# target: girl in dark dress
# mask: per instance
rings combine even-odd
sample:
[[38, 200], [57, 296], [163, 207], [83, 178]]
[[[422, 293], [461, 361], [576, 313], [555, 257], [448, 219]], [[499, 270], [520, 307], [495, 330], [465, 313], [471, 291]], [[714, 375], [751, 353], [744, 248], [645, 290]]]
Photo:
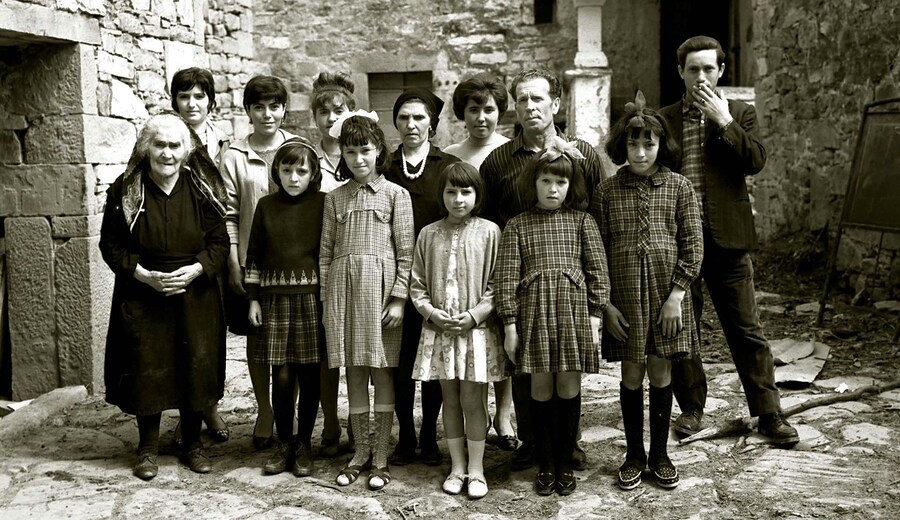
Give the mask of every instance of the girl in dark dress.
[[224, 323], [216, 277], [224, 265], [229, 247], [224, 218], [224, 188], [214, 166], [205, 154], [192, 154], [199, 142], [192, 140], [188, 127], [178, 116], [165, 114], [151, 118], [141, 132], [128, 168], [108, 189], [99, 247], [104, 259], [116, 276], [105, 356], [106, 401], [137, 417], [140, 437], [135, 475], [147, 481], [156, 476], [158, 469], [156, 460], [161, 412], [168, 409], [180, 409], [185, 462], [194, 472], [205, 473], [212, 470], [199, 438], [202, 411], [215, 404], [223, 395], [224, 379], [218, 369], [225, 354]]

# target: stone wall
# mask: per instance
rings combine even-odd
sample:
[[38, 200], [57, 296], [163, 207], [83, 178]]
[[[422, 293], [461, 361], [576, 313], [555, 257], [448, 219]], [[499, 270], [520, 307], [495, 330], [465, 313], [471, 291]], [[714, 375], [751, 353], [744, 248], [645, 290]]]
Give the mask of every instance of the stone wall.
[[[754, 37], [759, 79], [756, 90], [761, 133], [770, 154], [766, 168], [756, 179], [754, 188], [757, 227], [764, 241], [789, 231], [822, 229], [827, 225], [833, 237], [839, 218], [864, 105], [877, 100], [900, 96], [900, 7], [895, 1], [879, 0], [865, 2], [846, 0], [756, 0]], [[838, 267], [856, 273], [844, 280], [857, 286], [858, 272], [871, 273], [878, 233], [852, 231], [842, 240]], [[900, 296], [900, 239], [887, 235], [877, 279], [869, 279], [875, 299]], [[891, 263], [894, 279], [887, 279]]]
[[[97, 392], [102, 384], [102, 361], [113, 279], [97, 248], [106, 188], [124, 169], [140, 128], [150, 115], [171, 109], [166, 85], [177, 70], [190, 66], [209, 67], [215, 76], [219, 109], [213, 117], [227, 132], [246, 133], [246, 123], [241, 121], [240, 89], [251, 76], [269, 69], [254, 60], [251, 0], [37, 0], [26, 2], [6, 0], [0, 5], [0, 183], [0, 218], [3, 224], [2, 252], [7, 255], [13, 399], [26, 399], [63, 385], [83, 384]], [[239, 108], [234, 110], [235, 92]]]

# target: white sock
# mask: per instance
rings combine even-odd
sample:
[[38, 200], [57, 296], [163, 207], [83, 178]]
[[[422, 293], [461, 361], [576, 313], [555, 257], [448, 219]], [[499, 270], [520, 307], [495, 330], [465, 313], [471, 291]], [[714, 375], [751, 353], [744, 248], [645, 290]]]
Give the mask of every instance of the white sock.
[[483, 459], [485, 448], [485, 440], [477, 441], [468, 440], [467, 444], [469, 459], [467, 473], [471, 476], [477, 476], [484, 477]]
[[459, 438], [446, 439], [451, 457], [451, 474], [455, 474], [464, 475], [466, 471], [466, 462], [465, 441], [465, 437], [457, 437]]

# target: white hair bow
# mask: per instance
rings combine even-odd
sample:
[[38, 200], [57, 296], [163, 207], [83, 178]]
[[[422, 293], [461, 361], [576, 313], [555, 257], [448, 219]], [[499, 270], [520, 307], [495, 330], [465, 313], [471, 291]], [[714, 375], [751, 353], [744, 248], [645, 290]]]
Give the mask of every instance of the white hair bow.
[[375, 111], [368, 112], [359, 108], [358, 110], [351, 112], [344, 112], [331, 127], [327, 133], [334, 139], [338, 139], [341, 133], [342, 127], [345, 121], [351, 117], [358, 116], [367, 118], [378, 123], [379, 117]]

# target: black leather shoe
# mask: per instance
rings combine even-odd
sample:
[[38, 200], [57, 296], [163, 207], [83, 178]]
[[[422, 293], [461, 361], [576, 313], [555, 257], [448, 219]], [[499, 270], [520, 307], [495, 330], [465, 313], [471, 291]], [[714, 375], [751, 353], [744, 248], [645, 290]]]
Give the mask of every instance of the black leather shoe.
[[701, 430], [701, 425], [704, 414], [702, 409], [697, 408], [681, 413], [675, 421], [673, 428], [677, 433], [687, 436], [695, 434]]
[[542, 496], [547, 496], [553, 494], [556, 490], [556, 475], [552, 472], [538, 472], [535, 481], [535, 491]]
[[531, 443], [521, 442], [518, 448], [514, 451], [510, 460], [510, 468], [515, 471], [531, 468], [535, 464], [534, 455], [534, 445]]
[[514, 435], [503, 435], [497, 437], [497, 445], [500, 450], [505, 451], [515, 451], [517, 448], [519, 443], [517, 439]]
[[799, 442], [799, 435], [796, 429], [789, 424], [784, 418], [781, 412], [766, 414], [759, 417], [758, 429], [759, 433], [770, 438], [771, 442], [776, 445], [785, 445], [783, 446], [793, 445]]
[[157, 458], [155, 454], [146, 453], [144, 454], [139, 454], [137, 463], [133, 469], [133, 474], [137, 477], [143, 480], [148, 481], [157, 476], [158, 470]]
[[405, 448], [398, 445], [390, 456], [389, 461], [389, 465], [402, 466], [412, 464], [416, 458], [416, 453], [414, 448], [410, 449]]
[[292, 447], [290, 443], [286, 442], [280, 442], [272, 456], [268, 459], [264, 465], [264, 472], [270, 475], [277, 474], [285, 471], [290, 463], [290, 458], [292, 454]]
[[303, 477], [312, 475], [313, 465], [311, 452], [311, 448], [304, 443], [298, 442], [294, 454], [294, 459], [292, 467], [292, 474], [297, 477]]
[[185, 463], [193, 472], [202, 474], [209, 473], [212, 468], [210, 459], [207, 457], [202, 448], [196, 448], [186, 452], [183, 457]]
[[562, 471], [558, 473], [557, 486], [557, 492], [562, 496], [566, 496], [572, 494], [576, 489], [576, 479], [575, 474], [571, 471]]

